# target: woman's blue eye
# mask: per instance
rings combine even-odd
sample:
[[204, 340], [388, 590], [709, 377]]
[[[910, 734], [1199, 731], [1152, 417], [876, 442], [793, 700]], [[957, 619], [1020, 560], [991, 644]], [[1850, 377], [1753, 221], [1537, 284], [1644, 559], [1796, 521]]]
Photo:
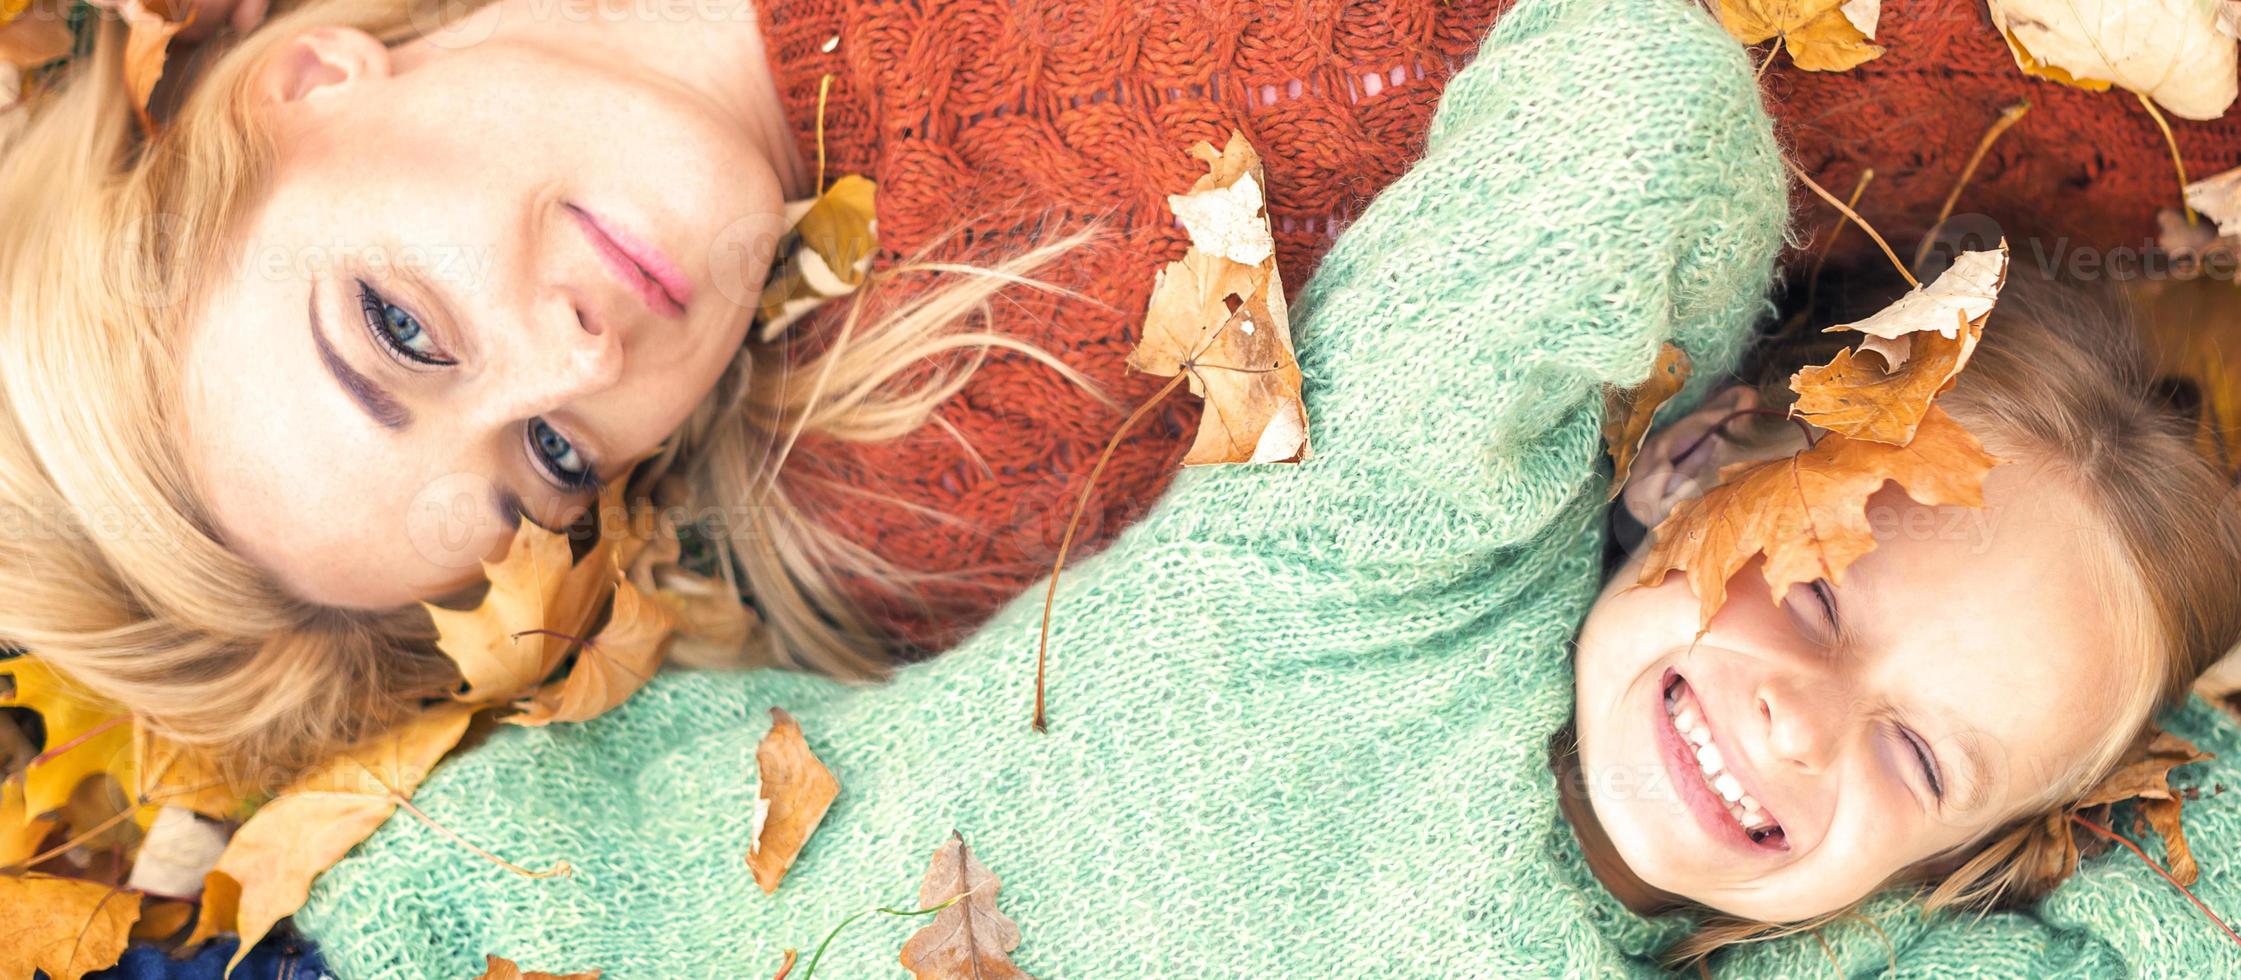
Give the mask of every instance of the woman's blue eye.
[[528, 434], [539, 463], [558, 483], [571, 490], [581, 489], [593, 483], [595, 474], [581, 453], [563, 436], [540, 417], [528, 422]]
[[369, 329], [377, 340], [395, 356], [421, 364], [446, 367], [455, 362], [441, 356], [430, 334], [416, 317], [386, 299], [369, 284], [362, 280], [358, 282], [362, 306]]

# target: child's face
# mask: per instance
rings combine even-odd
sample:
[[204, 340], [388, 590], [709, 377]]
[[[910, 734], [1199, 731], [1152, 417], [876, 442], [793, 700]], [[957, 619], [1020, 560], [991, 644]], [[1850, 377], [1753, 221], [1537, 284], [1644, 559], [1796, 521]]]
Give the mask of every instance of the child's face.
[[[1755, 561], [1729, 583], [1730, 599], [1699, 640], [1699, 602], [1679, 573], [1655, 587], [1637, 588], [1639, 553], [1610, 580], [1577, 641], [1578, 758], [1594, 818], [1627, 868], [1650, 887], [1735, 915], [1763, 921], [1793, 921], [1841, 908], [1873, 891], [1892, 875], [1975, 839], [2070, 779], [2077, 766], [2137, 717], [2138, 669], [2094, 565], [2109, 560], [2092, 514], [2071, 487], [2023, 464], [1995, 468], [1981, 509], [1922, 506], [1889, 484], [1868, 503], [1879, 546], [1847, 569], [1842, 587], [1800, 586], [1771, 600]], [[1736, 389], [1651, 440], [1625, 499], [1648, 526], [1730, 459], [1670, 459], [1735, 405], [1755, 401]], [[1795, 444], [1756, 454], [1788, 454]]]

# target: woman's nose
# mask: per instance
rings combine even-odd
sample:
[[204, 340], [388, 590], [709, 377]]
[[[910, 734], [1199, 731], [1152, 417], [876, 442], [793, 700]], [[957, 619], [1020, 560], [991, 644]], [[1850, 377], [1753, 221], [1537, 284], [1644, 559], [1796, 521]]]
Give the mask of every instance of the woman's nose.
[[600, 324], [584, 314], [565, 294], [556, 294], [533, 312], [510, 359], [514, 362], [502, 373], [511, 415], [518, 419], [547, 414], [614, 388], [621, 381], [626, 360], [621, 332]]

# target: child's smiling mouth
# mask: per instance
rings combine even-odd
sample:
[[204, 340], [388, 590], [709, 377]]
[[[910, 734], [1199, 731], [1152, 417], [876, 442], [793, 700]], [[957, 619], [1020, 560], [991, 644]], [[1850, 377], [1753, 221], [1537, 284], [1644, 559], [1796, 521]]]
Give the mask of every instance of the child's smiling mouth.
[[1704, 712], [1692, 689], [1677, 672], [1669, 668], [1664, 674], [1657, 736], [1675, 788], [1711, 836], [1761, 851], [1788, 852], [1788, 837], [1782, 827], [1744, 787], [1737, 776], [1728, 770]]

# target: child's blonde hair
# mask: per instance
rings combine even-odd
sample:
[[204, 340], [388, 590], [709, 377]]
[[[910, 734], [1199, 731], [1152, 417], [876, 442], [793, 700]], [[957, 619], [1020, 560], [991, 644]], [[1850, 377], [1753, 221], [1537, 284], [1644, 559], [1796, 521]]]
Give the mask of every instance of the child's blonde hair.
[[[1924, 912], [1945, 909], [1983, 910], [2035, 900], [2052, 884], [2037, 876], [2061, 841], [2047, 834], [2048, 816], [2065, 812], [2106, 776], [2157, 715], [2185, 699], [2195, 678], [2241, 641], [2241, 508], [2233, 484], [2196, 450], [2195, 421], [2169, 402], [2159, 388], [2129, 306], [2111, 290], [2039, 279], [2016, 269], [1959, 384], [1938, 402], [2006, 461], [2033, 464], [2081, 489], [2104, 522], [2107, 557], [2080, 556], [2103, 575], [2103, 588], [2133, 649], [2110, 652], [2139, 665], [2132, 690], [2118, 695], [2124, 721], [2047, 792], [2006, 814], [1983, 836], [1896, 875], [1886, 886], [1916, 886]], [[1670, 966], [1699, 962], [1725, 946], [1800, 933], [1858, 914], [1851, 908], [1780, 926], [1715, 916], [1664, 956]], [[1803, 364], [1824, 363], [1845, 338], [1791, 334], [1756, 351], [1751, 376], [1767, 402], [1780, 407], [1791, 399], [1788, 376]], [[1833, 322], [1824, 315], [1809, 315], [1808, 323]]]
[[[8, 583], [0, 609], [0, 644], [27, 649], [181, 741], [220, 746], [242, 766], [265, 765], [273, 778], [388, 724], [458, 682], [421, 608], [374, 612], [324, 608], [289, 597], [268, 574], [227, 548], [188, 478], [181, 451], [176, 370], [199, 290], [221, 278], [240, 227], [268, 178], [271, 148], [247, 97], [256, 70], [277, 43], [315, 26], [348, 25], [395, 45], [473, 11], [455, 0], [310, 0], [212, 57], [156, 137], [142, 139], [123, 85], [123, 34], [114, 22], [36, 100], [30, 121], [0, 149], [0, 522], [0, 574]], [[716, 388], [655, 462], [685, 478], [694, 512], [722, 512], [726, 575], [754, 598], [764, 624], [729, 661], [798, 665], [852, 678], [875, 675], [892, 660], [877, 632], [830, 582], [836, 566], [875, 579], [893, 569], [813, 523], [790, 502], [775, 476], [797, 438], [884, 439], [919, 427], [994, 346], [1024, 352], [1085, 385], [1087, 380], [1038, 350], [959, 326], [984, 315], [991, 296], [1081, 239], [1077, 235], [982, 270], [905, 263], [874, 276], [837, 329], [799, 357], [782, 340], [744, 344]], [[878, 304], [879, 283], [896, 277], [964, 273], [902, 301]]]

